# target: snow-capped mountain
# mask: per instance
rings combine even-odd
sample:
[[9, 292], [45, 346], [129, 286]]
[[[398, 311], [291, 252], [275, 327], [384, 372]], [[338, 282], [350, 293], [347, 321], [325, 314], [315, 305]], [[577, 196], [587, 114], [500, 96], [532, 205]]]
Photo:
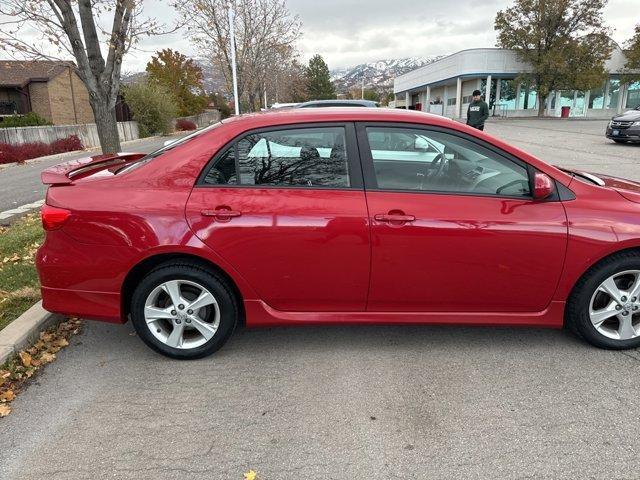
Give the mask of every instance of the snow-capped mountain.
[[399, 59], [392, 59], [382, 60], [361, 64], [354, 67], [340, 68], [331, 70], [331, 77], [336, 87], [337, 93], [345, 93], [354, 88], [360, 88], [363, 80], [366, 88], [378, 91], [387, 91], [391, 89], [393, 85], [393, 79], [397, 76], [418, 68], [430, 63], [442, 57], [411, 57]]

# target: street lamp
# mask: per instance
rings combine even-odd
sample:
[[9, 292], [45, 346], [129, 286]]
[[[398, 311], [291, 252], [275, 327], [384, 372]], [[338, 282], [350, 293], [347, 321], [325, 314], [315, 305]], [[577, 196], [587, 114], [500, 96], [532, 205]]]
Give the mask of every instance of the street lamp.
[[229, 20], [230, 36], [231, 59], [232, 67], [232, 72], [233, 90], [235, 111], [235, 115], [239, 115], [240, 113], [238, 93], [237, 75], [236, 56], [235, 31], [234, 21], [235, 17], [235, 8], [234, 1], [229, 2], [228, 16]]

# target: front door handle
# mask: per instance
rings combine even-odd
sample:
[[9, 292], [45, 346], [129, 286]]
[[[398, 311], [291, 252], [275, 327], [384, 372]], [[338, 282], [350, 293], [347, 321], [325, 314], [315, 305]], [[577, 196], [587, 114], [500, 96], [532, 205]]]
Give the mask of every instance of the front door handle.
[[240, 217], [242, 212], [228, 209], [223, 209], [219, 209], [211, 210], [202, 210], [201, 213], [204, 216], [209, 217], [213, 217], [219, 221], [229, 221], [231, 218]]
[[379, 222], [402, 223], [415, 221], [415, 215], [408, 215], [397, 213], [390, 213], [388, 214], [376, 214], [374, 217], [375, 220]]

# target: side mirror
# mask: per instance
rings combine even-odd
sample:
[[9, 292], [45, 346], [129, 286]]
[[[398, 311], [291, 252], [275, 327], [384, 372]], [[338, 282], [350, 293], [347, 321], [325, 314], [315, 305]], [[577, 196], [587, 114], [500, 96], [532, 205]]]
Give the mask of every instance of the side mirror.
[[553, 194], [555, 188], [553, 180], [549, 176], [545, 174], [540, 172], [536, 172], [534, 176], [534, 180], [533, 197], [536, 200], [543, 200], [547, 198]]

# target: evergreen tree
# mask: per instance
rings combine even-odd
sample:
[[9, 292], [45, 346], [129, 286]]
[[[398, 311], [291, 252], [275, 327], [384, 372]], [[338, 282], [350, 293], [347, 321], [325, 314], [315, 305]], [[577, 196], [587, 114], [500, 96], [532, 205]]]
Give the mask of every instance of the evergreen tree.
[[306, 70], [307, 84], [307, 88], [309, 99], [313, 100], [336, 99], [336, 94], [334, 86], [331, 81], [328, 67], [321, 55], [316, 54], [310, 59], [309, 64]]

